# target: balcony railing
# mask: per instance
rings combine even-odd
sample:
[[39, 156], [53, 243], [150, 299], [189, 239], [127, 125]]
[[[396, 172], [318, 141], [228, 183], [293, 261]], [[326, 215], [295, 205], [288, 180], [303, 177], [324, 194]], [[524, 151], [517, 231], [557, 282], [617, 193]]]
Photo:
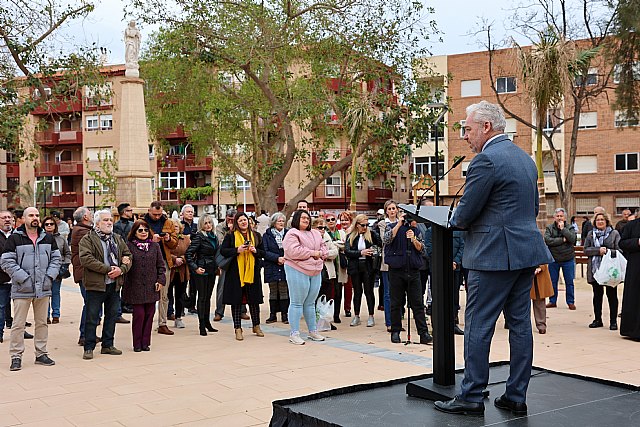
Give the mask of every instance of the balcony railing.
[[344, 184], [333, 185], [321, 184], [314, 191], [314, 202], [320, 201], [335, 200], [344, 200], [345, 198], [349, 199], [351, 195], [351, 191], [349, 185], [345, 190]]
[[202, 171], [211, 171], [213, 159], [210, 157], [202, 158], [198, 158], [194, 155], [167, 155], [157, 160], [157, 166], [159, 171], [170, 172]]
[[7, 168], [7, 177], [10, 178], [19, 178], [20, 174], [19, 165], [19, 163], [9, 163], [9, 162], [6, 164]]
[[70, 145], [81, 144], [83, 143], [83, 135], [81, 130], [70, 130], [68, 131], [62, 131], [58, 132], [48, 131], [40, 131], [36, 132], [36, 143], [42, 146]]
[[53, 98], [38, 106], [32, 111], [32, 115], [38, 115], [61, 114], [73, 112], [81, 112], [83, 103], [81, 97], [76, 97], [69, 99], [57, 99]]
[[186, 171], [198, 171], [202, 170], [211, 171], [213, 166], [213, 161], [212, 157], [201, 158], [197, 158], [193, 155], [188, 155], [185, 160], [185, 167]]
[[393, 192], [391, 189], [378, 187], [368, 187], [368, 203], [383, 203], [392, 198]]
[[58, 163], [50, 162], [42, 162], [36, 166], [36, 176], [70, 176], [83, 175], [83, 170], [84, 164], [80, 161], [63, 161]]
[[159, 200], [162, 201], [169, 201], [178, 202], [179, 198], [177, 190], [173, 190], [169, 189], [171, 190], [160, 190], [158, 191], [159, 195]]
[[188, 199], [182, 200], [180, 197], [180, 203], [183, 204], [190, 204], [195, 206], [198, 205], [210, 205], [214, 204], [213, 199], [213, 195], [202, 195], [195, 199]]
[[60, 207], [75, 208], [84, 204], [83, 197], [83, 193], [73, 192], [62, 192], [53, 194], [50, 198], [50, 202], [52, 207]]
[[312, 153], [312, 164], [315, 165], [321, 162], [324, 163], [334, 164], [345, 157], [351, 154], [351, 148], [333, 148], [326, 150], [326, 157], [323, 157], [323, 160], [320, 160], [322, 151], [318, 150], [314, 150]]

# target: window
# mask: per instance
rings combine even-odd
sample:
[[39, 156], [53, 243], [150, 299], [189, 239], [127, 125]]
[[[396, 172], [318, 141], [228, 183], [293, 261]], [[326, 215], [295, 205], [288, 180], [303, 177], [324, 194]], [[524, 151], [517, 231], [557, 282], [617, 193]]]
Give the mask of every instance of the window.
[[104, 183], [102, 183], [93, 179], [87, 179], [86, 184], [86, 193], [89, 194], [93, 194], [95, 190], [95, 194], [106, 194], [110, 192], [110, 191], [109, 187], [104, 185]]
[[[623, 68], [621, 64], [615, 64], [613, 72], [613, 81], [616, 85], [620, 83], [620, 78], [622, 71], [623, 73]], [[629, 71], [633, 73], [634, 80], [640, 80], [640, 61], [635, 61], [631, 66]]]
[[86, 119], [86, 130], [89, 131], [94, 130], [98, 130], [99, 126], [99, 121], [98, 116], [87, 116]]
[[481, 80], [468, 80], [461, 82], [461, 97], [466, 97], [481, 96]]
[[599, 198], [576, 198], [575, 201], [576, 211], [576, 215], [593, 215], [595, 207], [599, 205]]
[[184, 145], [173, 145], [171, 146], [170, 146], [168, 151], [168, 155], [173, 156], [183, 156], [186, 154], [185, 147]]
[[496, 80], [496, 89], [498, 93], [515, 93], [517, 89], [516, 78], [514, 77], [498, 77]]
[[470, 164], [470, 162], [462, 162], [461, 167], [461, 175], [463, 178], [467, 176], [467, 172]]
[[[250, 190], [251, 186], [249, 181], [243, 180], [245, 179], [237, 175], [235, 183], [235, 189], [242, 191], [243, 190]], [[225, 178], [220, 181], [220, 191], [234, 191], [234, 182], [233, 178]]]
[[108, 106], [112, 105], [112, 87], [111, 82], [107, 82], [103, 85], [87, 86], [85, 88], [85, 106], [87, 107]]
[[155, 157], [155, 147], [153, 144], [149, 144], [148, 147], [149, 160], [153, 160]]
[[86, 155], [87, 161], [99, 161], [100, 159], [104, 160], [107, 157], [114, 157], [113, 147], [100, 147], [96, 148], [86, 148]]
[[640, 197], [617, 197], [615, 201], [616, 207], [616, 215], [622, 215], [622, 210], [629, 209], [633, 213], [636, 209], [640, 208]]
[[[436, 159], [435, 155], [430, 157], [416, 157], [414, 160], [414, 174], [417, 176], [430, 174], [434, 179], [436, 178], [435, 169], [436, 163]], [[438, 165], [439, 167], [438, 176], [442, 176], [444, 173], [444, 162], [441, 158]]]
[[558, 126], [561, 120], [561, 114], [559, 110], [555, 109], [549, 109], [547, 112], [544, 126], [543, 131], [546, 133], [550, 133], [556, 128], [554, 133], [560, 132], [560, 128]]
[[111, 130], [113, 127], [113, 122], [112, 115], [108, 114], [110, 115], [100, 115], [100, 129], [103, 130]]
[[594, 156], [576, 156], [575, 160], [574, 169], [574, 174], [580, 174], [597, 173], [597, 156], [593, 155]]
[[465, 131], [464, 127], [466, 123], [466, 120], [461, 120], [459, 121], [460, 127], [460, 138], [463, 139], [464, 137]]
[[[41, 98], [41, 94], [39, 89], [37, 87], [33, 92], [33, 98], [35, 99], [39, 99]], [[45, 95], [46, 93], [47, 98], [51, 97], [52, 93], [52, 89], [49, 87], [44, 87]]]
[[43, 188], [44, 185], [48, 192], [48, 197], [51, 192], [56, 193], [61, 192], [61, 180], [60, 176], [54, 176], [50, 177], [37, 177], [37, 185], [39, 189]]
[[638, 159], [639, 153], [624, 153], [622, 154], [616, 154], [615, 161], [615, 171], [635, 171], [639, 170], [638, 165]]
[[638, 126], [638, 119], [633, 117], [629, 118], [628, 119], [625, 113], [620, 111], [616, 111], [615, 114], [615, 121], [614, 123], [615, 127], [633, 127]]
[[17, 163], [19, 162], [19, 158], [17, 154], [11, 151], [6, 151], [6, 162], [9, 163]]
[[546, 206], [547, 216], [553, 216], [556, 208], [556, 202], [555, 198], [551, 197], [548, 194], [546, 197]]
[[516, 119], [512, 118], [507, 118], [506, 121], [505, 133], [509, 138], [512, 142], [516, 135], [517, 123]]
[[575, 86], [580, 86], [584, 83], [586, 85], [595, 85], [597, 84], [598, 76], [598, 70], [595, 68], [590, 68], [588, 71], [586, 78], [582, 75], [578, 75], [575, 80]]
[[325, 197], [341, 197], [341, 176], [340, 172], [339, 172], [329, 177], [325, 180]]
[[438, 139], [438, 141], [443, 141], [444, 137], [444, 123], [440, 123], [435, 126], [431, 125], [429, 128], [428, 136], [428, 140], [434, 142]]
[[186, 172], [161, 172], [159, 175], [159, 186], [165, 189], [179, 189], [186, 188]]
[[552, 156], [550, 152], [543, 152], [543, 162], [542, 160], [543, 175], [546, 177], [555, 177], [555, 170]]
[[583, 112], [585, 113], [580, 113], [578, 129], [593, 129], [597, 128], [597, 112]]

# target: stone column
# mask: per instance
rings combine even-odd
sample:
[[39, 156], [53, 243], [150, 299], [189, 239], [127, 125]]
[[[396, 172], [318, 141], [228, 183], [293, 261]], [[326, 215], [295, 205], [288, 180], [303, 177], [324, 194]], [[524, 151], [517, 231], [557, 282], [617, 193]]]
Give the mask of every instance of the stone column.
[[125, 78], [121, 82], [120, 145], [118, 152], [118, 164], [116, 197], [118, 203], [129, 202], [136, 211], [142, 211], [147, 209], [153, 200], [151, 181], [153, 175], [150, 171], [148, 157], [148, 146], [149, 142], [144, 99], [144, 80], [137, 78]]

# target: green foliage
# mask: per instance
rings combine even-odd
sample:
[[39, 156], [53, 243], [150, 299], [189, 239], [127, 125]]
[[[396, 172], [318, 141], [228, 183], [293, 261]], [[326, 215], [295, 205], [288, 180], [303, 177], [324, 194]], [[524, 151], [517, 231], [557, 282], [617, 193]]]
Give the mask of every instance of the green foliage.
[[209, 186], [203, 186], [205, 187], [200, 187], [186, 188], [179, 190], [178, 194], [181, 201], [185, 202], [188, 200], [204, 200], [207, 196], [212, 195], [214, 191], [213, 187]]
[[85, 159], [85, 163], [87, 166], [87, 173], [94, 181], [94, 186], [97, 182], [103, 188], [107, 189], [106, 194], [102, 194], [102, 204], [99, 208], [103, 208], [107, 206], [116, 206], [117, 175], [118, 169], [117, 153], [114, 150], [113, 154], [98, 152], [97, 156], [98, 160], [98, 170], [88, 170], [89, 160]]
[[[294, 163], [301, 160], [307, 163], [311, 153], [327, 153], [340, 146], [339, 140], [346, 135], [340, 123], [350, 103], [364, 92], [362, 82], [370, 82], [365, 92], [371, 96], [371, 106], [380, 111], [400, 109], [390, 101], [390, 81], [395, 80], [397, 90], [409, 89], [411, 59], [426, 54], [423, 43], [436, 28], [424, 19], [427, 11], [419, 3], [400, 0], [371, 0], [365, 3], [353, 0], [334, 0], [305, 2], [241, 0], [219, 1], [187, 0], [172, 8], [160, 0], [135, 0], [133, 7], [141, 20], [161, 26], [151, 39], [141, 64], [141, 73], [147, 81], [147, 117], [152, 134], [160, 139], [179, 124], [184, 128], [197, 152], [203, 153], [213, 148], [216, 166], [250, 181], [257, 209], [274, 210], [275, 195]], [[349, 166], [351, 156], [330, 165], [321, 162], [307, 167], [307, 176], [294, 200], [304, 198], [326, 177]], [[329, 123], [328, 112], [333, 112], [339, 117], [338, 123]], [[375, 140], [367, 139], [363, 150]], [[382, 124], [375, 120], [373, 128]]]

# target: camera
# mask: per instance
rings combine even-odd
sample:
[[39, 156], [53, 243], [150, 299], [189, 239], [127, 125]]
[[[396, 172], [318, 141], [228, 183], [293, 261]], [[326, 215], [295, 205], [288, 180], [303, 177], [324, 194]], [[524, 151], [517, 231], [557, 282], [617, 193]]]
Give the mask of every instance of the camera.
[[161, 237], [164, 237], [167, 233], [165, 232], [161, 232], [157, 234]]
[[248, 240], [247, 239], [244, 243], [245, 246], [250, 246], [251, 242]]

